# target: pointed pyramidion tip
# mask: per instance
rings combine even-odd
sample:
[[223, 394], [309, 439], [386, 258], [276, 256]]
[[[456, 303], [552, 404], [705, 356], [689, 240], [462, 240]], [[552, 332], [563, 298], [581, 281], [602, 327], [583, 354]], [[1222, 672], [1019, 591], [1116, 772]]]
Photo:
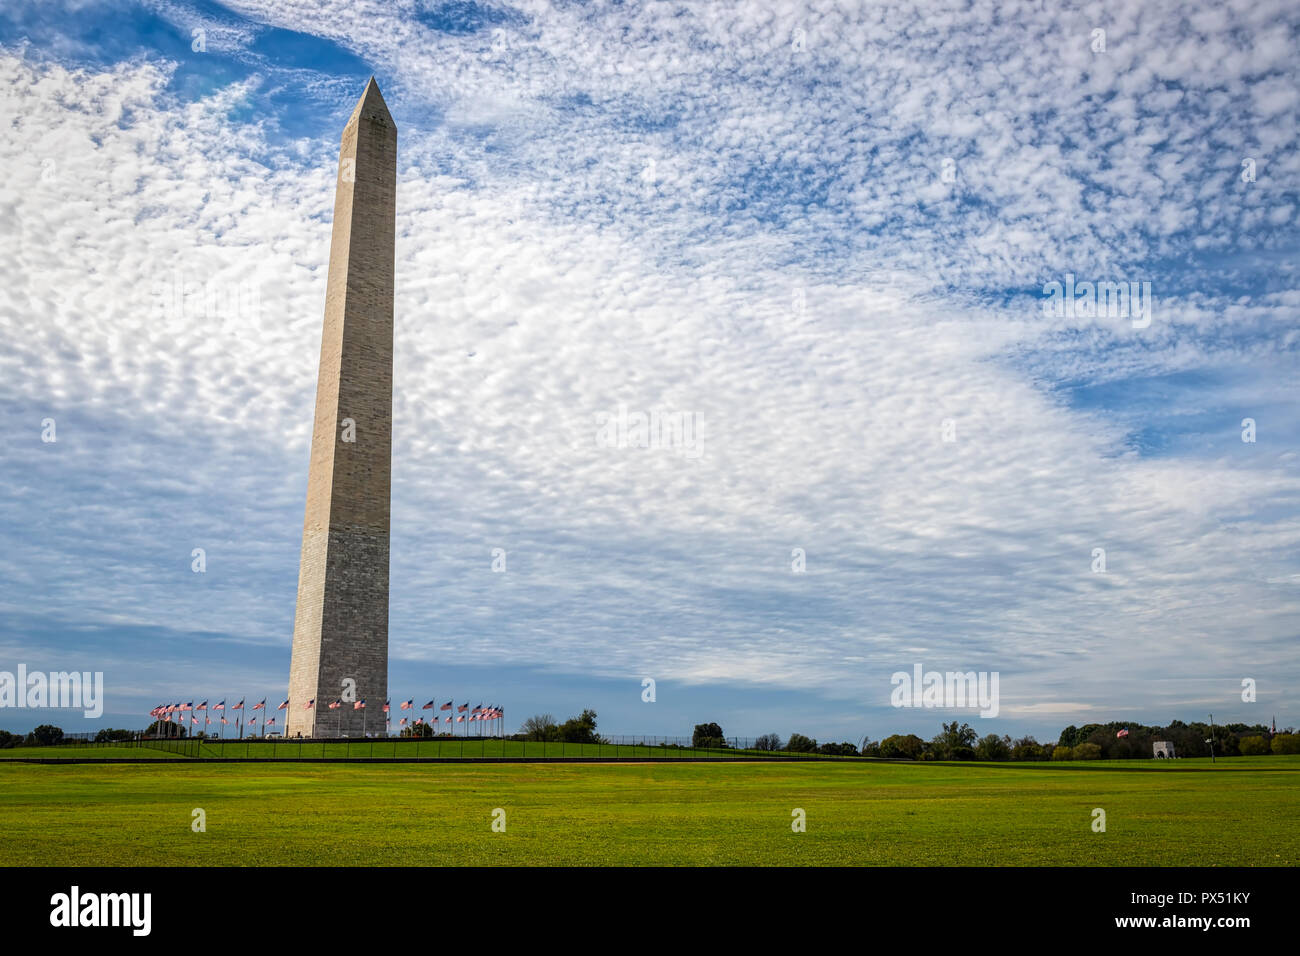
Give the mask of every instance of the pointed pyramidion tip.
[[394, 126], [393, 120], [381, 93], [375, 77], [371, 75], [359, 99], [349, 120], [348, 126], [355, 122], [363, 115], [372, 120], [379, 120], [388, 125]]

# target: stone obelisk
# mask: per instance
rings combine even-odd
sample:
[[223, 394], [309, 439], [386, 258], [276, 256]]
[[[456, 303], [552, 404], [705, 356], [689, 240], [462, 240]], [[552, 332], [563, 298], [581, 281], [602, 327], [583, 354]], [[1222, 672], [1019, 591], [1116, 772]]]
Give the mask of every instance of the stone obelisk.
[[[358, 736], [385, 732], [388, 650], [390, 498], [396, 163], [397, 129], [372, 76], [342, 133], [339, 161], [290, 674], [286, 728], [289, 736]], [[364, 713], [354, 705], [364, 699]]]

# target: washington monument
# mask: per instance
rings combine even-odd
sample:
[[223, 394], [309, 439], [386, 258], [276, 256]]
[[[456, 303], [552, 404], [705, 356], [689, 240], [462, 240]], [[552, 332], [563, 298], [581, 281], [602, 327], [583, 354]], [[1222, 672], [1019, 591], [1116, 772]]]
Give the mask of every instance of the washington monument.
[[343, 131], [340, 150], [292, 652], [286, 734], [360, 736], [385, 732], [388, 650], [390, 496], [397, 129], [372, 76]]

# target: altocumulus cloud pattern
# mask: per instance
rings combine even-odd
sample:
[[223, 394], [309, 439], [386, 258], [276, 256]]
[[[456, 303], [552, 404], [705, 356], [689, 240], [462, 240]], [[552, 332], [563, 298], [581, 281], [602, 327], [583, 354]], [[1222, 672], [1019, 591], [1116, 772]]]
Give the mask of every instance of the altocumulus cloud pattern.
[[[1094, 715], [1186, 716], [1253, 675], [1294, 686], [1300, 583], [1300, 419], [1297, 415], [1297, 8], [1284, 2], [1005, 4], [237, 2], [7, 5], [0, 17], [0, 335], [0, 482], [0, 649], [6, 657], [106, 671], [120, 712], [141, 712], [185, 676], [250, 688], [288, 662], [339, 130], [368, 75], [378, 75], [403, 136], [398, 175], [391, 645], [396, 668], [507, 666], [536, 669], [540, 688], [577, 676], [629, 681], [628, 729], [658, 730], [637, 697], [644, 674], [698, 693], [775, 691], [845, 735], [890, 698], [889, 674], [913, 665], [1001, 672], [1002, 717], [1034, 730]], [[692, 415], [700, 453], [603, 443], [600, 425], [621, 408]], [[1044, 286], [1069, 281], [1151, 283], [1150, 324], [1090, 309], [1044, 310]], [[205, 549], [207, 572], [191, 573], [192, 548]], [[57, 443], [39, 441], [45, 418], [57, 421]], [[491, 571], [494, 547], [509, 555], [505, 574]]]

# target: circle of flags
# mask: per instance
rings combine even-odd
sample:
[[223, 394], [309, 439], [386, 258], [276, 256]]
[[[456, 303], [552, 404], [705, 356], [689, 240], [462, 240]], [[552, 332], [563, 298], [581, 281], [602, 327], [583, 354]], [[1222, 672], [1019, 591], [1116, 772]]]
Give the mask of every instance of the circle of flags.
[[[245, 710], [245, 698], [227, 708], [225, 698], [209, 707], [208, 700], [203, 700], [196, 706], [193, 701], [157, 705], [148, 713], [161, 724], [183, 726], [187, 715], [191, 726], [200, 725], [198, 711], [204, 711], [203, 725], [208, 727], [213, 723], [212, 714], [219, 711], [219, 724], [227, 727], [231, 722], [226, 713], [233, 713], [240, 734], [244, 725], [254, 728], [258, 721], [257, 711], [266, 709], [267, 702], [265, 698]], [[398, 727], [433, 727], [450, 724], [465, 724], [466, 734], [471, 723], [504, 720], [504, 709], [496, 705], [479, 704], [473, 707], [467, 702], [456, 706], [454, 698], [439, 705], [435, 697], [418, 709], [435, 713], [414, 718], [403, 716], [398, 720]], [[262, 721], [261, 736], [265, 736], [277, 725], [275, 716], [266, 716]], [[348, 709], [348, 702], [337, 699], [326, 704], [326, 710], [337, 711]], [[364, 721], [367, 703], [364, 698], [351, 703], [350, 710], [362, 712]], [[385, 701], [382, 708], [386, 728], [391, 726], [390, 701]], [[416, 710], [415, 697], [398, 704], [401, 711]], [[316, 699], [311, 699], [302, 704], [302, 710], [315, 710]], [[291, 701], [286, 699], [275, 710], [280, 711], [289, 710]], [[337, 724], [341, 729], [342, 717], [340, 713]]]

